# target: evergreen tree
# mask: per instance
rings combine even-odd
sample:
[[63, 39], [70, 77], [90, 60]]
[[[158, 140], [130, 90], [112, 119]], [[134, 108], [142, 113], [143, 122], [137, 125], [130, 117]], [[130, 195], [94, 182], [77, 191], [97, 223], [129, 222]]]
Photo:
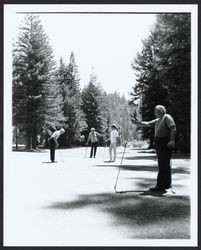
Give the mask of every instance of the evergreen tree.
[[61, 59], [60, 66], [57, 74], [59, 78], [59, 83], [61, 88], [61, 92], [63, 97], [63, 107], [64, 115], [66, 119], [66, 122], [64, 126], [65, 130], [66, 130], [62, 140], [60, 141], [63, 146], [71, 146], [80, 140], [82, 131], [86, 129], [87, 126], [85, 120], [85, 116], [81, 108], [82, 102], [80, 87], [80, 81], [78, 73], [78, 68], [76, 64], [73, 51], [70, 56], [70, 60], [68, 66], [66, 66]]
[[108, 97], [108, 105], [110, 116], [110, 121], [109, 125], [110, 127], [112, 123], [115, 123], [118, 127], [120, 135], [122, 141], [132, 141], [135, 137], [135, 132], [133, 126], [131, 122], [130, 115], [130, 108], [128, 102], [124, 96], [120, 96], [120, 94], [115, 91], [113, 94], [108, 94], [107, 99]]
[[102, 92], [97, 84], [97, 76], [93, 73], [90, 75], [89, 84], [83, 89], [82, 94], [82, 98], [83, 102], [82, 107], [84, 114], [85, 112], [87, 127], [88, 125], [88, 129], [84, 134], [86, 138], [92, 127], [94, 127], [98, 132], [102, 133], [103, 131], [103, 123], [104, 125], [103, 118], [103, 113], [101, 113], [101, 103], [100, 105], [101, 100], [101, 96]]
[[41, 135], [45, 136], [46, 144], [46, 146], [48, 142], [48, 138], [55, 130], [59, 129], [65, 125], [66, 119], [64, 116], [63, 111], [63, 100], [62, 96], [60, 92], [60, 87], [57, 83], [57, 79], [54, 75], [50, 81], [45, 90], [46, 94], [44, 96], [45, 100], [44, 101], [46, 107], [45, 112], [43, 118], [44, 119], [43, 124], [44, 124], [41, 130]]
[[108, 97], [107, 93], [101, 88], [101, 85], [99, 85], [99, 96], [97, 97], [98, 101], [98, 105], [100, 113], [101, 123], [101, 127], [100, 131], [103, 136], [100, 141], [99, 140], [100, 145], [104, 145], [104, 140], [109, 137], [109, 133], [110, 123], [111, 123], [110, 121], [111, 119], [109, 106]]
[[[154, 113], [154, 109], [157, 104], [161, 104], [167, 106], [166, 100], [167, 90], [166, 86], [161, 84], [159, 77], [159, 73], [158, 68], [154, 60], [153, 46], [155, 39], [154, 33], [147, 39], [143, 41], [143, 48], [141, 54], [139, 52], [132, 66], [137, 73], [137, 83], [133, 89], [135, 91], [131, 94], [132, 98], [131, 101], [132, 105], [137, 99], [142, 98], [141, 106], [140, 108], [140, 112], [142, 115], [142, 120], [151, 120], [155, 118]], [[150, 148], [154, 147], [153, 146], [153, 139], [154, 135], [153, 133], [153, 129], [147, 128], [142, 128], [143, 132], [142, 135], [143, 139], [149, 139], [150, 143]]]
[[[141, 112], [142, 112], [142, 120], [150, 120], [154, 118], [154, 109], [155, 105], [160, 104], [166, 106], [168, 112], [174, 117], [177, 127], [177, 147], [182, 151], [189, 152], [190, 148], [190, 94], [191, 96], [190, 85], [190, 18], [190, 14], [159, 14], [157, 17], [157, 22], [149, 37], [144, 42], [142, 52], [138, 54], [132, 65], [137, 77], [136, 84], [133, 88], [132, 98], [131, 103], [141, 96], [142, 100]], [[143, 134], [145, 138], [150, 137], [150, 130], [145, 129]]]
[[[38, 131], [43, 130], [45, 123], [45, 117], [47, 117], [48, 109], [47, 102], [47, 95], [49, 95], [49, 83], [53, 87], [52, 77], [54, 72], [54, 64], [52, 50], [49, 44], [48, 38], [44, 31], [38, 16], [32, 15], [26, 15], [24, 24], [21, 28], [21, 33], [20, 33], [14, 49], [13, 62], [13, 108], [14, 114], [13, 118], [14, 123], [18, 123], [23, 129], [26, 132], [27, 148], [36, 148]], [[52, 114], [54, 119], [57, 120], [59, 112]]]

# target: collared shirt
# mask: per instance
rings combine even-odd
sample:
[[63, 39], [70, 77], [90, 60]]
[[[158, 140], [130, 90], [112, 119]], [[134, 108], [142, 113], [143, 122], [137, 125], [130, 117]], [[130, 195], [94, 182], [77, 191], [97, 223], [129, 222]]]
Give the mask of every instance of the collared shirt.
[[147, 123], [151, 126], [155, 128], [155, 131], [154, 136], [157, 137], [166, 137], [170, 136], [170, 127], [175, 126], [176, 126], [176, 125], [173, 118], [168, 114], [165, 114], [162, 118], [158, 118], [153, 120]]
[[60, 134], [60, 130], [58, 130], [54, 132], [51, 136], [51, 138], [53, 138], [57, 140], [59, 138]]
[[118, 136], [119, 137], [118, 131], [116, 130], [112, 130], [110, 134], [111, 143], [116, 143], [117, 141]]
[[98, 140], [98, 136], [99, 136], [101, 135], [97, 132], [90, 132], [89, 135], [88, 141], [91, 140], [91, 142], [97, 142]]

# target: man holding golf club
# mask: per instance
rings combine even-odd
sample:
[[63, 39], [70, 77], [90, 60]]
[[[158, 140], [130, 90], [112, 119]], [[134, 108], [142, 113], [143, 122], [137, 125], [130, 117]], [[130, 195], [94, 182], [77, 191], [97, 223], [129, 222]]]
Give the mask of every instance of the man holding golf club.
[[170, 189], [171, 187], [171, 169], [170, 162], [173, 150], [175, 147], [175, 142], [176, 126], [173, 118], [168, 114], [166, 114], [166, 110], [164, 106], [158, 104], [155, 108], [155, 113], [156, 119], [147, 122], [143, 121], [139, 121], [133, 118], [132, 119], [133, 124], [134, 124], [141, 127], [151, 127], [155, 128], [154, 137], [154, 141], [156, 149], [156, 151], [158, 159], [158, 170], [157, 183], [155, 187], [151, 188], [150, 187], [150, 191], [166, 191], [166, 189]]
[[96, 153], [98, 144], [98, 138], [102, 136], [102, 135], [95, 131], [95, 128], [91, 128], [91, 132], [89, 134], [87, 142], [87, 146], [88, 145], [90, 140], [91, 144], [91, 148], [90, 157], [91, 159], [93, 155], [94, 159], [96, 157]]
[[60, 130], [56, 130], [51, 136], [49, 139], [50, 149], [50, 156], [51, 162], [54, 162], [55, 158], [55, 150], [58, 146], [59, 145], [58, 143], [58, 139], [60, 135], [65, 133], [65, 131], [62, 127]]

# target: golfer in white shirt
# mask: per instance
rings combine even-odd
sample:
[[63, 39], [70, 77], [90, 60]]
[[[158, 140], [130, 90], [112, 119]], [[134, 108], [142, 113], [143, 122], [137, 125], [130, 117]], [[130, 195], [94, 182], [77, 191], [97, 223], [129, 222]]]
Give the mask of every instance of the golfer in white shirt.
[[49, 139], [50, 149], [50, 156], [51, 162], [54, 162], [55, 158], [55, 150], [58, 146], [59, 145], [57, 139], [58, 141], [59, 136], [64, 133], [65, 133], [65, 131], [62, 127], [60, 130], [56, 130], [51, 136]]
[[[110, 140], [109, 138], [110, 142], [109, 152], [110, 158], [110, 162], [111, 162], [115, 161], [116, 157], [116, 150], [117, 144], [117, 140], [119, 136], [117, 129], [115, 124], [112, 124], [111, 127]], [[112, 157], [112, 150], [113, 152], [113, 160]], [[106, 141], [108, 141], [107, 139]]]

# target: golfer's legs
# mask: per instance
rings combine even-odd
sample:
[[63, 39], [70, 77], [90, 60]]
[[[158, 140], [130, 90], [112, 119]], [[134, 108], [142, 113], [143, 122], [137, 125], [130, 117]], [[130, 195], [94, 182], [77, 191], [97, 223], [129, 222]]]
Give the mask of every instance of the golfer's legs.
[[171, 187], [171, 167], [170, 163], [172, 152], [172, 151], [166, 144], [165, 152], [163, 160], [163, 179], [164, 187], [167, 189]]
[[114, 156], [114, 161], [116, 158], [116, 143], [113, 143]]
[[50, 158], [52, 162], [54, 161], [55, 157], [55, 146], [56, 146], [54, 141], [50, 140]]
[[169, 140], [165, 141], [162, 140], [157, 143], [156, 144], [158, 160], [158, 167], [159, 169], [157, 179], [157, 186], [161, 188], [165, 188], [167, 189], [171, 187], [171, 165], [170, 167], [171, 151], [173, 151], [169, 149], [167, 145], [168, 141]]
[[111, 142], [110, 145], [109, 150], [110, 160], [112, 160], [112, 152], [113, 146]]
[[92, 142], [91, 145], [90, 159], [93, 155], [93, 150], [94, 146]]
[[94, 145], [94, 158], [96, 156], [97, 146], [98, 146], [98, 142], [95, 142]]

